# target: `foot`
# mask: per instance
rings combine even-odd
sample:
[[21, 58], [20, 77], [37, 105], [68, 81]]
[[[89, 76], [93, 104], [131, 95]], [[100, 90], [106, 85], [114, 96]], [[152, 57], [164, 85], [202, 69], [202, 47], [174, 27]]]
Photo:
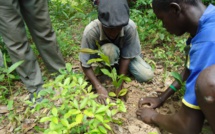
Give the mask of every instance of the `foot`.
[[[38, 97], [39, 92], [44, 88], [38, 88], [35, 92], [31, 93], [30, 92], [29, 99], [29, 100], [33, 102], [33, 101], [37, 102], [41, 102], [43, 99], [43, 97]], [[34, 100], [34, 98], [35, 98], [35, 99]]]

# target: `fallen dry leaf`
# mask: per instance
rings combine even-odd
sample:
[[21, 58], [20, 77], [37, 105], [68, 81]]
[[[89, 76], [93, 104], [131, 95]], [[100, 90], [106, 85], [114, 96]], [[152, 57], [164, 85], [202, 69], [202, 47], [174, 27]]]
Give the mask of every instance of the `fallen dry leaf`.
[[0, 106], [0, 114], [4, 114], [9, 112], [7, 106], [1, 105]]

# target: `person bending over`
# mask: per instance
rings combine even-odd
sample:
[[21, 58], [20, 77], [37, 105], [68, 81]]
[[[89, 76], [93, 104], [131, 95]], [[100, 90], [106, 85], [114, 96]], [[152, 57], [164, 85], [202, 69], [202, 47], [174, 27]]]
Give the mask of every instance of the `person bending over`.
[[[204, 119], [207, 119], [215, 134], [215, 115], [214, 117], [215, 109], [215, 59], [214, 61], [215, 53], [215, 6], [211, 5], [207, 7], [199, 0], [153, 0], [152, 4], [154, 12], [158, 18], [163, 22], [163, 26], [165, 27], [167, 31], [178, 36], [182, 35], [187, 32], [191, 35], [187, 42], [187, 47], [190, 46], [189, 52], [187, 56], [187, 62], [186, 66], [184, 70], [181, 74], [183, 76], [183, 80], [186, 81], [186, 91], [184, 96], [182, 100], [182, 105], [179, 111], [172, 115], [163, 115], [156, 112], [155, 109], [163, 104], [165, 100], [175, 92], [181, 85], [175, 81], [169, 88], [158, 97], [153, 98], [148, 97], [144, 98], [144, 97], [139, 100], [139, 108], [136, 113], [138, 117], [144, 122], [150, 124], [154, 124], [159, 126], [172, 133], [177, 134], [199, 134], [201, 131], [203, 125]], [[151, 106], [148, 108], [144, 108], [145, 103]]]
[[[127, 75], [128, 69], [138, 82], [144, 82], [152, 79], [154, 74], [151, 68], [141, 57], [141, 48], [138, 34], [135, 23], [129, 18], [129, 8], [126, 0], [116, 0], [110, 1], [104, 0], [100, 0], [98, 7], [98, 18], [87, 25], [84, 31], [82, 40], [81, 44], [81, 48], [98, 49], [96, 43], [97, 42], [99, 43], [103, 52], [109, 57], [111, 65], [119, 63], [119, 74]], [[87, 61], [93, 58], [97, 57], [97, 55], [82, 53], [80, 53], [80, 60], [82, 68], [84, 73], [89, 79], [99, 95], [99, 99], [98, 99], [100, 103], [105, 104], [105, 101], [108, 96], [107, 90], [103, 87], [98, 79], [95, 75], [91, 65], [87, 64]], [[115, 92], [118, 93], [122, 88], [123, 83], [118, 90]]]

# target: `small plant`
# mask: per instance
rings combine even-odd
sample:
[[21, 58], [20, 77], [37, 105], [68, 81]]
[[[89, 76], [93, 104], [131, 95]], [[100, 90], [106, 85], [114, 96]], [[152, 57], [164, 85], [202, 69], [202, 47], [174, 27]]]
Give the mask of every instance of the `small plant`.
[[4, 67], [0, 67], [0, 83], [5, 83], [5, 85], [3, 84], [0, 85], [0, 102], [5, 103], [7, 103], [7, 99], [6, 99], [8, 94], [12, 94], [12, 88], [11, 86], [12, 80], [16, 79], [16, 76], [13, 74], [12, 73], [17, 67], [21, 65], [24, 61], [19, 61], [15, 63], [9, 67], [8, 67], [5, 53], [4, 56]]
[[181, 86], [181, 88], [177, 93], [179, 97], [183, 97], [185, 92], [185, 83], [182, 79], [181, 75], [177, 72], [171, 72], [171, 74], [175, 79]]
[[[132, 80], [128, 77], [122, 74], [120, 75], [118, 75], [116, 69], [111, 66], [110, 62], [109, 57], [104, 54], [100, 48], [100, 46], [97, 41], [96, 43], [98, 47], [98, 50], [94, 50], [87, 48], [83, 48], [79, 51], [81, 52], [91, 54], [97, 54], [101, 57], [99, 58], [95, 58], [91, 59], [87, 62], [88, 64], [101, 62], [110, 68], [111, 71], [109, 71], [109, 70], [105, 68], [101, 69], [101, 72], [106, 75], [112, 79], [112, 83], [117, 90], [120, 86], [121, 86], [123, 81], [124, 81], [128, 82]], [[109, 96], [114, 97], [121, 97], [125, 95], [126, 95], [127, 91], [127, 89], [123, 88], [125, 89], [119, 90], [121, 91], [117, 94], [113, 93], [115, 92], [111, 92], [110, 91]]]
[[[95, 101], [98, 95], [91, 92], [93, 86], [87, 86], [88, 84], [83, 78], [83, 76], [72, 71], [72, 64], [66, 64], [66, 70], [60, 70], [61, 74], [53, 81], [48, 82], [44, 86], [45, 90], [43, 90], [38, 94], [47, 97], [50, 99], [45, 99], [40, 103], [36, 104], [36, 105], [32, 112], [38, 111], [42, 108], [46, 108], [50, 111], [48, 115], [43, 116], [40, 120], [41, 123], [45, 122], [49, 122], [49, 126], [45, 129], [44, 133], [47, 134], [70, 134], [68, 133], [80, 134], [84, 133], [89, 134], [104, 134], [112, 130], [108, 123], [118, 121], [113, 116], [119, 112], [127, 112], [124, 104], [120, 99], [115, 102], [111, 102], [110, 99], [107, 99], [107, 105], [103, 105]], [[32, 102], [27, 101], [28, 105]]]

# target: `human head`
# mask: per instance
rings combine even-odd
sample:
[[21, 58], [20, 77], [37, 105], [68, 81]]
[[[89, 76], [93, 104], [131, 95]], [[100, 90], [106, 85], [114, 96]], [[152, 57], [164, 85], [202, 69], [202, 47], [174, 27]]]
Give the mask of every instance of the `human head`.
[[99, 1], [98, 10], [98, 18], [102, 24], [103, 29], [107, 36], [111, 39], [115, 39], [120, 32], [122, 28], [122, 27], [127, 25], [129, 21], [129, 7], [127, 1], [128, 0], [101, 0]]
[[128, 5], [127, 0], [101, 0], [99, 1], [98, 10], [98, 18], [102, 24], [104, 26], [110, 28], [118, 27], [122, 27], [128, 24], [129, 18], [129, 9]]
[[152, 3], [153, 8], [154, 10], [156, 9], [158, 11], [166, 11], [166, 12], [170, 10], [170, 7], [171, 3], [182, 4], [180, 3], [185, 3], [191, 5], [195, 5], [193, 6], [197, 5], [197, 2], [201, 0], [153, 0]]
[[161, 20], [163, 22], [163, 26], [167, 29], [167, 31], [171, 33], [179, 36], [185, 33], [186, 32], [188, 32], [189, 27], [193, 26], [192, 25], [190, 20], [191, 20], [194, 15], [193, 12], [189, 12], [189, 8], [192, 7], [197, 7], [200, 0], [153, 0], [152, 4], [155, 15], [156, 13], [157, 18]]

